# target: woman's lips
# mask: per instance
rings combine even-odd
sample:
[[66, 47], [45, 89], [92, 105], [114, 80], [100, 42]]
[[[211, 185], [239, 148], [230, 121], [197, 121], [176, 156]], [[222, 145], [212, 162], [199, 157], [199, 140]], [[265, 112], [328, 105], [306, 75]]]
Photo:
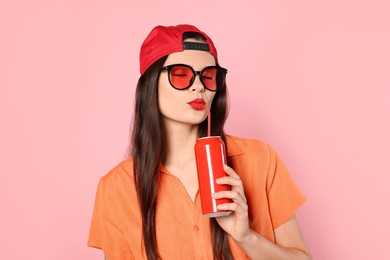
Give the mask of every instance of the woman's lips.
[[196, 99], [195, 99], [187, 103], [188, 104], [194, 109], [197, 110], [201, 110], [205, 108], [205, 104], [206, 104], [204, 100], [200, 98]]

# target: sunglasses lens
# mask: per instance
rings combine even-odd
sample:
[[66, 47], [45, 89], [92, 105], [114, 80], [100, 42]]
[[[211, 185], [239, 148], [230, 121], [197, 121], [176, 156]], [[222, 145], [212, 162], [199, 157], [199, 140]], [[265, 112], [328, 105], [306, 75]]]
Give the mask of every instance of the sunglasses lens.
[[217, 75], [217, 68], [215, 67], [210, 67], [212, 68], [207, 68], [204, 70], [203, 71], [201, 75], [202, 82], [206, 88], [212, 91], [216, 91], [217, 89], [217, 79], [216, 81]]
[[173, 66], [170, 70], [169, 76], [170, 78], [171, 85], [178, 89], [184, 89], [188, 87], [194, 75], [193, 74], [192, 70], [188, 67], [180, 65], [176, 65], [178, 66]]

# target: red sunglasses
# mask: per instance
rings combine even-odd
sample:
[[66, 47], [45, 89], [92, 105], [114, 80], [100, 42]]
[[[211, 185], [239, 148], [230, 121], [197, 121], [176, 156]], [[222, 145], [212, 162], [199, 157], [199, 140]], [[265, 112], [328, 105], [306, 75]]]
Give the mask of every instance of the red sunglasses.
[[209, 90], [214, 92], [217, 91], [217, 77], [221, 76], [226, 77], [227, 69], [217, 66], [210, 66], [206, 67], [200, 71], [195, 71], [191, 66], [184, 64], [173, 64], [161, 68], [160, 72], [165, 70], [168, 71], [168, 78], [170, 83], [172, 87], [179, 90], [183, 90], [189, 88], [193, 83], [195, 79], [196, 75], [199, 75], [200, 80], [204, 87]]

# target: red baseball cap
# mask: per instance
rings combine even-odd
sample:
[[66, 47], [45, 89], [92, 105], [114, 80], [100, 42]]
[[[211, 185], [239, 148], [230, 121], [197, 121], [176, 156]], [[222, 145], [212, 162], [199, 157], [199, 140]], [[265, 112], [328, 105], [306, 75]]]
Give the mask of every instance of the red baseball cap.
[[[197, 50], [207, 51], [214, 56], [217, 62], [217, 51], [212, 41], [209, 36], [204, 33], [194, 26], [185, 24], [174, 26], [163, 26], [159, 25], [152, 29], [152, 30], [143, 43], [141, 47], [140, 56], [140, 69], [141, 75], [155, 62], [159, 59], [165, 56], [175, 52], [180, 52], [186, 49], [190, 49]], [[187, 42], [183, 43], [182, 37], [184, 32], [195, 32], [200, 34], [206, 39], [206, 43], [199, 43]]]

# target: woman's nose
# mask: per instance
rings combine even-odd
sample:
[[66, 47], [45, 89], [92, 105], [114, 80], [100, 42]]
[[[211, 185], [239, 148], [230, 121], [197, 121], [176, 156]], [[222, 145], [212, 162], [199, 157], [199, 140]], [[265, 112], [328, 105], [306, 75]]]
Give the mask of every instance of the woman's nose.
[[190, 88], [191, 91], [198, 92], [204, 92], [205, 90], [204, 86], [200, 79], [200, 75], [196, 75], [193, 83]]

